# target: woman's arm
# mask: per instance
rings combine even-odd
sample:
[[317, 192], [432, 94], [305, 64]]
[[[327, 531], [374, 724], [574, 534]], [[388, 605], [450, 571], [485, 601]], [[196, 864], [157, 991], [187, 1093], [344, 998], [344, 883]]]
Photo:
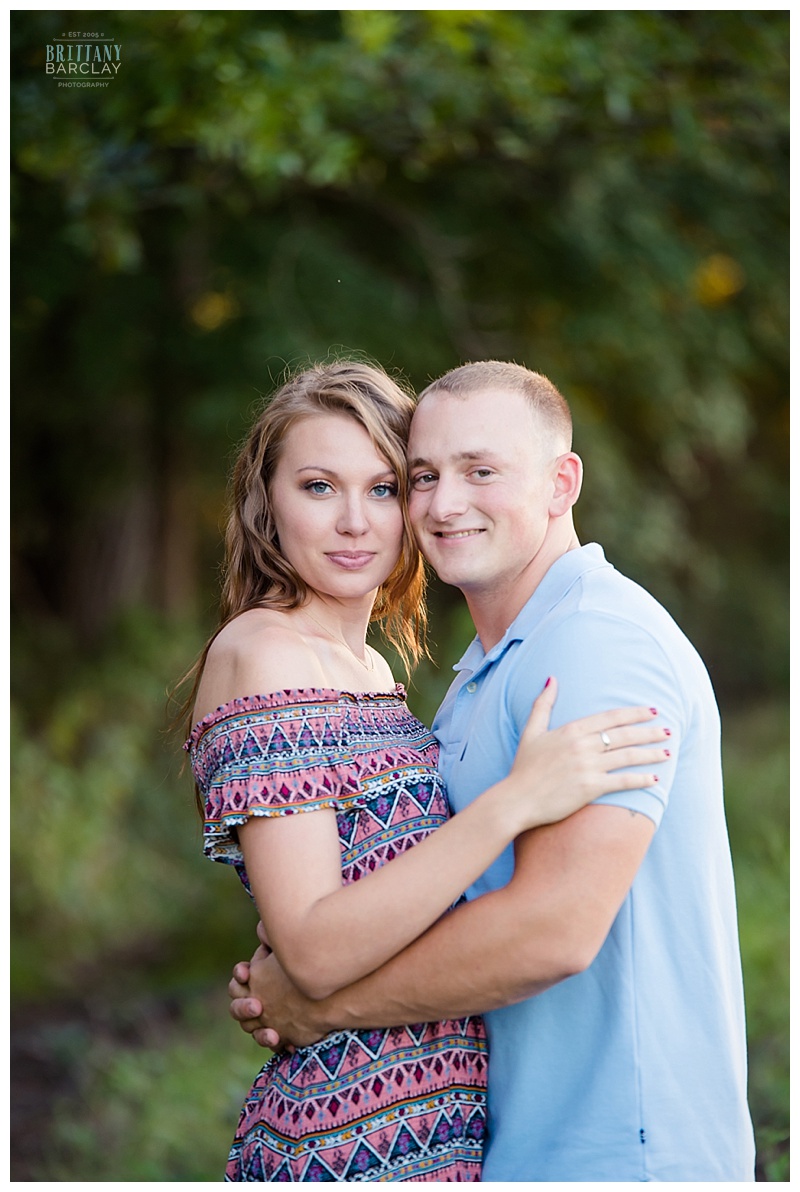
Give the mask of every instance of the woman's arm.
[[[252, 817], [238, 832], [252, 890], [276, 956], [298, 988], [308, 996], [319, 1000], [373, 971], [423, 933], [517, 836], [528, 829], [562, 819], [607, 791], [652, 785], [656, 776], [618, 772], [620, 767], [661, 762], [664, 757], [664, 729], [653, 727], [651, 709], [624, 709], [588, 717], [549, 733], [546, 729], [557, 689], [552, 681], [533, 706], [511, 773], [426, 839], [366, 877], [346, 887], [341, 884], [340, 852], [335, 812], [323, 811], [283, 817]], [[600, 732], [616, 728], [614, 749], [603, 749]]]

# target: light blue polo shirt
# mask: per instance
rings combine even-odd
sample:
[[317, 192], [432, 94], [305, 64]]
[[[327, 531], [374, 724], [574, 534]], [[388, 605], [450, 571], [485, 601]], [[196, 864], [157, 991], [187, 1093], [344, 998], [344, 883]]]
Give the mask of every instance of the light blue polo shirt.
[[[606, 795], [597, 802], [635, 809], [649, 816], [658, 828], [631, 889], [598, 956], [589, 968], [529, 1000], [485, 1015], [490, 1042], [489, 1137], [483, 1172], [484, 1181], [753, 1181], [755, 1144], [747, 1104], [744, 1006], [732, 868], [723, 806], [718, 709], [702, 660], [665, 610], [644, 590], [615, 571], [595, 543], [567, 553], [554, 564], [500, 642], [486, 655], [477, 638], [468, 648], [433, 726], [441, 746], [440, 766], [456, 811], [507, 773], [532, 703], [552, 673], [560, 685], [552, 727], [591, 713], [627, 705], [657, 706], [660, 721], [671, 728], [671, 761], [659, 767], [658, 787]], [[469, 898], [506, 885], [514, 869], [510, 847], [468, 891]]]

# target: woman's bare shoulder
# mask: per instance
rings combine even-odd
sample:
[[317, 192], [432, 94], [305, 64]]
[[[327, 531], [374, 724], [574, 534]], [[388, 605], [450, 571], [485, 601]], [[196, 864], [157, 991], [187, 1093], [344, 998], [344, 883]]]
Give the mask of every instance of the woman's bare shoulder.
[[277, 644], [283, 641], [288, 643], [301, 641], [301, 632], [296, 625], [296, 618], [294, 612], [269, 609], [254, 608], [245, 611], [226, 623], [215, 638], [210, 651], [222, 653], [234, 652], [241, 648], [250, 649], [256, 641], [263, 639]]
[[210, 647], [196, 701], [194, 716], [195, 722], [230, 700], [246, 696], [267, 694], [280, 690], [324, 685], [324, 672], [316, 653], [299, 630], [294, 627], [292, 615], [271, 610], [253, 609], [240, 615], [223, 627]]

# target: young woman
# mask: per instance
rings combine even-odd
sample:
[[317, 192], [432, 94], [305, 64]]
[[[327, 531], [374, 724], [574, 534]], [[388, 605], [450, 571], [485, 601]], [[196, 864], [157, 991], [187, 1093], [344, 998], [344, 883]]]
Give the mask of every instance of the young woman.
[[[646, 709], [625, 709], [546, 733], [554, 685], [537, 701], [511, 774], [451, 820], [437, 767], [437, 743], [411, 713], [385, 659], [365, 642], [369, 623], [377, 619], [402, 656], [415, 662], [424, 650], [424, 573], [407, 518], [405, 445], [414, 402], [382, 371], [364, 364], [340, 363], [307, 369], [283, 386], [255, 422], [235, 467], [220, 627], [200, 658], [188, 749], [205, 816], [204, 852], [213, 859], [233, 864], [257, 907], [277, 957], [296, 985], [311, 997], [323, 997], [375, 969], [427, 929], [520, 832], [562, 818], [606, 791], [644, 782], [641, 775], [609, 774], [621, 766], [658, 761], [664, 750], [598, 749], [598, 732], [652, 718]], [[226, 1172], [227, 1181], [478, 1181], [485, 1121], [486, 1042], [479, 1018], [386, 1030], [337, 1032], [316, 1045], [271, 1058], [257, 1077], [242, 1110]], [[634, 727], [625, 736], [643, 745], [657, 739], [651, 728]]]

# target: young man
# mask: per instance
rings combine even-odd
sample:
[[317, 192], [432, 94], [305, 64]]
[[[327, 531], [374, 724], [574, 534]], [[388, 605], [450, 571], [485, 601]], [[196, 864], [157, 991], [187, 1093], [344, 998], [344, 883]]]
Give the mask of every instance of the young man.
[[[253, 960], [249, 986], [231, 982], [232, 1013], [252, 1032], [269, 1023], [285, 1041], [307, 1043], [335, 1028], [392, 1025], [484, 1012], [489, 1036], [489, 1136], [483, 1171], [485, 1181], [752, 1181], [753, 1138], [747, 1105], [743, 998], [731, 861], [723, 812], [718, 713], [707, 672], [692, 646], [657, 601], [614, 570], [596, 544], [580, 547], [571, 517], [581, 484], [581, 461], [571, 450], [571, 423], [566, 403], [548, 380], [516, 365], [488, 362], [458, 367], [424, 390], [409, 439], [411, 514], [423, 551], [442, 579], [465, 594], [477, 631], [433, 725], [441, 746], [440, 767], [456, 812], [508, 771], [532, 701], [550, 674], [560, 683], [553, 726], [610, 706], [651, 703], [673, 733], [656, 788], [608, 795], [559, 824], [527, 833], [482, 876], [460, 906], [379, 971], [321, 1003], [299, 997], [273, 961]], [[260, 999], [268, 1008], [263, 1022], [256, 1019]]]

